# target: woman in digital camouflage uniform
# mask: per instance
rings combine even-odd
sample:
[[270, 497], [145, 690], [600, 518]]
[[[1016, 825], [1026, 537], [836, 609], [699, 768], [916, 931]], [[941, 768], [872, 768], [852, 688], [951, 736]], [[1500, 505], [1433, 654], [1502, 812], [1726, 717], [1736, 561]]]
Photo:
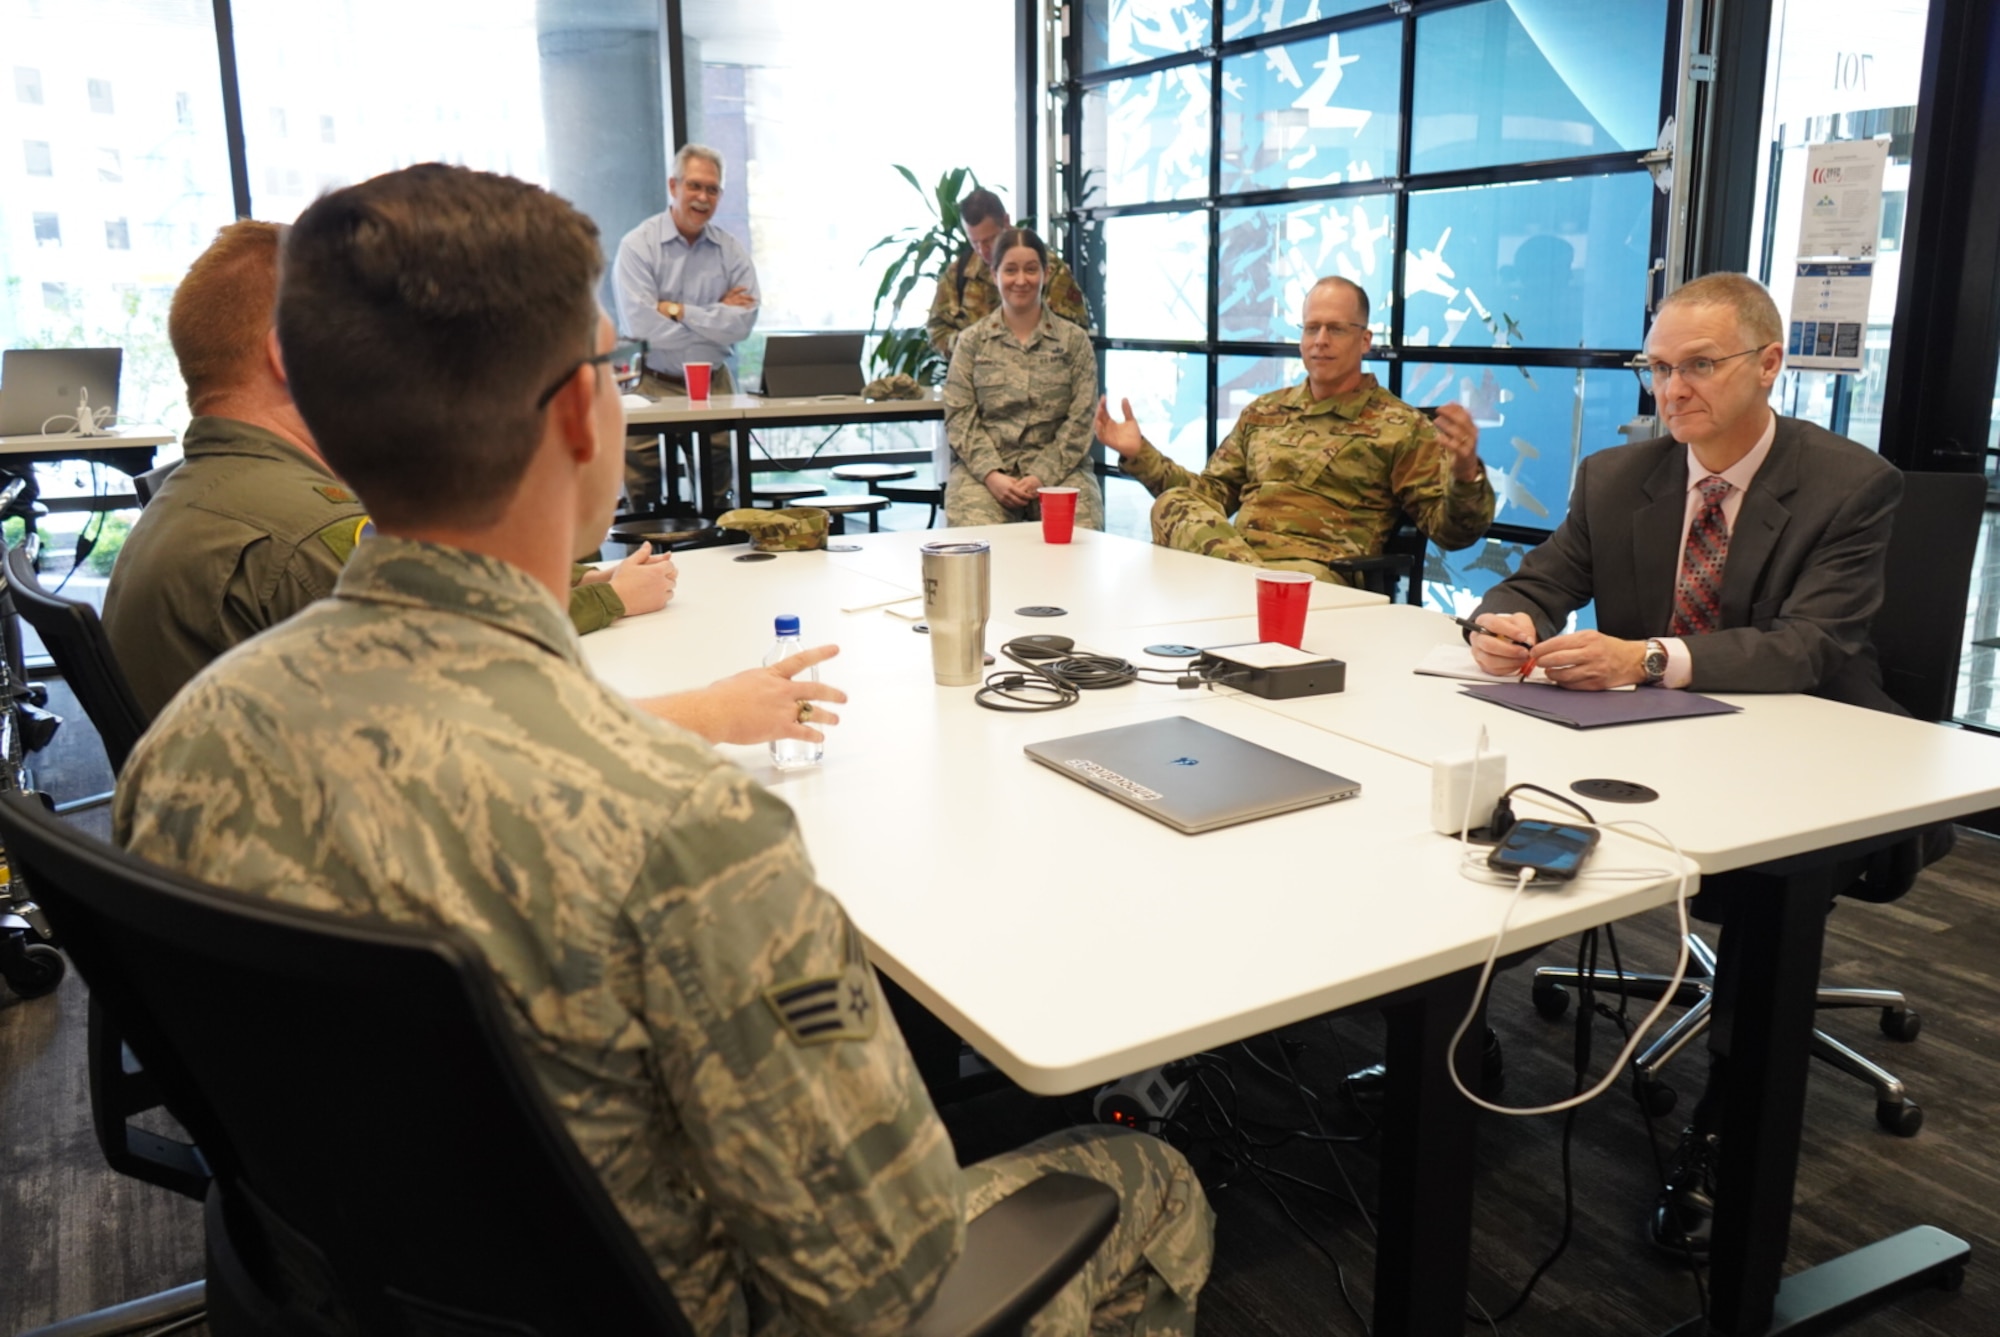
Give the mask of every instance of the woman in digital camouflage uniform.
[[1103, 495], [1094, 467], [1092, 421], [1098, 384], [1096, 359], [1087, 332], [1047, 310], [1042, 299], [1048, 268], [1047, 247], [1032, 231], [1012, 227], [996, 240], [995, 278], [1001, 297], [1000, 307], [963, 332], [956, 341], [944, 393], [946, 431], [953, 455], [946, 492], [947, 524], [957, 527], [1038, 519], [1037, 489], [1057, 486], [1078, 488], [1077, 526], [1103, 529]]

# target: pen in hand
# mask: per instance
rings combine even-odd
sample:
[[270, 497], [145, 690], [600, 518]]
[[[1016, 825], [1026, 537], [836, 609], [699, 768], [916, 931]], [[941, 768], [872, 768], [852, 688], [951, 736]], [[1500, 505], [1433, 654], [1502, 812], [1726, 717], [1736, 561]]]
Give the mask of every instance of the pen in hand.
[[1524, 662], [1519, 672], [1519, 681], [1525, 682], [1536, 668], [1536, 660], [1533, 654], [1534, 645], [1501, 633], [1493, 631], [1469, 619], [1453, 615], [1452, 620], [1459, 626], [1475, 633], [1482, 634], [1529, 651], [1529, 656]]
[[1488, 629], [1468, 618], [1453, 616], [1452, 620], [1461, 627], [1472, 632], [1485, 635], [1497, 640], [1531, 651], [1535, 648], [1533, 643], [1520, 640], [1514, 637]]

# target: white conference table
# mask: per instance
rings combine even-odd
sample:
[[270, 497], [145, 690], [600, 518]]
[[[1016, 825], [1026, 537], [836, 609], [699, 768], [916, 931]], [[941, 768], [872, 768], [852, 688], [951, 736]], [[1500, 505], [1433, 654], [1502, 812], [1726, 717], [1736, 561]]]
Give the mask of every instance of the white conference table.
[[[1018, 524], [842, 536], [832, 541], [857, 546], [859, 551], [826, 553], [828, 563], [921, 593], [921, 548], [930, 541], [985, 541], [992, 547], [991, 603], [995, 614], [1008, 615], [1023, 607], [1060, 607], [1066, 616], [1033, 619], [1040, 630], [1072, 636], [1080, 646], [1103, 649], [1085, 638], [1115, 628], [1150, 627], [1249, 616], [1254, 640], [1256, 569], [1087, 529], [1075, 529], [1070, 545], [1049, 545], [1042, 540], [1039, 522]], [[1318, 581], [1310, 589], [1309, 609], [1327, 610], [1385, 605], [1384, 596]]]
[[[1534, 782], [1561, 793], [1584, 777], [1635, 781], [1659, 792], [1657, 801], [1629, 805], [1582, 799], [1601, 821], [1633, 816], [1661, 828], [1707, 875], [1733, 873], [1710, 1042], [1729, 1045], [1733, 1076], [1723, 1126], [1709, 1320], [1719, 1332], [1791, 1331], [1874, 1296], [1926, 1282], [1963, 1254], [1963, 1244], [1925, 1226], [1783, 1279], [1826, 909], [1836, 890], [1836, 865], [1892, 843], [1897, 833], [2000, 806], [2000, 739], [1800, 695], [1716, 695], [1742, 707], [1742, 713], [1578, 731], [1464, 696], [1464, 682], [1415, 674], [1412, 667], [1435, 645], [1463, 643], [1461, 631], [1443, 615], [1399, 605], [1310, 614], [1304, 646], [1348, 663], [1343, 694], [1256, 705], [1416, 763], [1471, 751], [1480, 727], [1507, 757], [1509, 783]], [[1225, 644], [1255, 633], [1251, 618], [1170, 627], [1193, 645]], [[1529, 793], [1521, 799], [1561, 816], [1567, 810]]]
[[[868, 535], [859, 554], [781, 554], [772, 562], [740, 563], [741, 547], [686, 552], [673, 604], [584, 639], [587, 660], [609, 684], [632, 695], [686, 689], [758, 661], [777, 613], [799, 612], [808, 644], [833, 639], [844, 647], [825, 675], [851, 694], [818, 769], [778, 774], [761, 748], [723, 748], [794, 807], [820, 881], [844, 901], [880, 967], [1027, 1090], [1070, 1092], [1298, 1020], [1373, 1001], [1388, 1019], [1391, 1084], [1385, 1099], [1376, 1332], [1461, 1333], [1473, 1178], [1474, 1110], [1450, 1088], [1444, 1058], [1508, 899], [1507, 889], [1460, 876], [1460, 847], [1430, 830], [1427, 767], [1278, 713], [1235, 693], [1141, 684], [1089, 694], [1071, 710], [1014, 716], [978, 709], [969, 689], [936, 686], [926, 640], [871, 603], [914, 583], [912, 535]], [[1362, 782], [1359, 798], [1193, 837], [1182, 836], [1027, 759], [1023, 744], [1180, 712]], [[1140, 614], [1171, 606], [1185, 584], [1189, 611], [1244, 606], [1251, 577], [1244, 569], [1112, 537], [1043, 550], [1036, 525], [993, 535], [995, 589], [1050, 561], [1029, 583], [1077, 610], [1066, 618], [994, 622], [988, 646], [1020, 630], [1058, 630], [1090, 648], [1123, 651]], [[1673, 900], [1687, 866], [1645, 843], [1611, 835], [1576, 883], [1523, 900], [1503, 947], [1513, 952]], [[1326, 585], [1332, 607], [1365, 608], [1375, 600]]]

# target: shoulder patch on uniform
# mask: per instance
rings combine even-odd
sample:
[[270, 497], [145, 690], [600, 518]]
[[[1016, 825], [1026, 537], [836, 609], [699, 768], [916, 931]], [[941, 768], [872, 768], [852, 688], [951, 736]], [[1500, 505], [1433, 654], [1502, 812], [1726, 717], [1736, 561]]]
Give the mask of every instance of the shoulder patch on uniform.
[[875, 1033], [880, 1007], [866, 962], [851, 962], [837, 974], [800, 978], [765, 989], [764, 997], [792, 1041], [801, 1046], [825, 1044], [843, 1040], [867, 1040]]
[[316, 536], [333, 554], [339, 563], [344, 565], [362, 540], [373, 535], [374, 531], [371, 518], [365, 516], [341, 519], [319, 530]]
[[343, 505], [355, 503], [359, 499], [350, 491], [336, 484], [315, 485], [313, 490], [320, 494], [330, 503]]

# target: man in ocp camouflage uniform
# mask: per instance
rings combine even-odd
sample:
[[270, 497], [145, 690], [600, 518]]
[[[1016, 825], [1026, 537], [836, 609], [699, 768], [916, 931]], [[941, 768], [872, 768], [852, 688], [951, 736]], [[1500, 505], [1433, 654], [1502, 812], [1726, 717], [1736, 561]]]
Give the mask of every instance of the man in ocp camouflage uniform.
[[[940, 355], [949, 361], [958, 335], [1001, 306], [992, 267], [998, 258], [991, 251], [1000, 233], [1010, 226], [1007, 210], [995, 193], [982, 187], [973, 189], [959, 205], [961, 225], [970, 244], [960, 251], [938, 282], [926, 328], [930, 342]], [[1089, 327], [1089, 307], [1070, 270], [1059, 257], [1050, 255], [1043, 301], [1046, 307], [1056, 315], [1087, 331]]]
[[[211, 666], [179, 695], [136, 749], [118, 789], [117, 836], [136, 854], [224, 886], [338, 913], [460, 928], [486, 952], [531, 1065], [699, 1334], [902, 1333], [963, 1245], [964, 1222], [1014, 1185], [1056, 1168], [1097, 1176], [1121, 1193], [1117, 1230], [1033, 1328], [1037, 1334], [1187, 1334], [1209, 1262], [1211, 1214], [1184, 1160], [1160, 1141], [1121, 1132], [1075, 1131], [961, 1170], [841, 906], [815, 883], [790, 810], [694, 736], [639, 712], [588, 674], [561, 603], [575, 538], [607, 523], [622, 472], [624, 417], [604, 360], [616, 336], [592, 297], [601, 263], [595, 226], [560, 199], [516, 180], [427, 163], [324, 196], [299, 217], [288, 241], [277, 323], [297, 403], [332, 465], [366, 503], [377, 527], [344, 567], [335, 593]], [[489, 410], [473, 428], [433, 391], [449, 367], [461, 394]]]
[[1255, 399], [1198, 476], [1146, 443], [1126, 401], [1119, 421], [1100, 400], [1095, 435], [1122, 457], [1124, 469], [1154, 493], [1153, 538], [1162, 545], [1256, 565], [1304, 571], [1321, 580], [1348, 583], [1327, 565], [1334, 559], [1378, 555], [1403, 514], [1439, 546], [1455, 550], [1476, 543], [1492, 522], [1496, 500], [1477, 452], [1478, 429], [1464, 408], [1447, 404], [1433, 422], [1386, 391], [1360, 367], [1372, 341], [1366, 292], [1344, 278], [1321, 279], [1307, 294], [1300, 347], [1307, 374], [1305, 383]]

